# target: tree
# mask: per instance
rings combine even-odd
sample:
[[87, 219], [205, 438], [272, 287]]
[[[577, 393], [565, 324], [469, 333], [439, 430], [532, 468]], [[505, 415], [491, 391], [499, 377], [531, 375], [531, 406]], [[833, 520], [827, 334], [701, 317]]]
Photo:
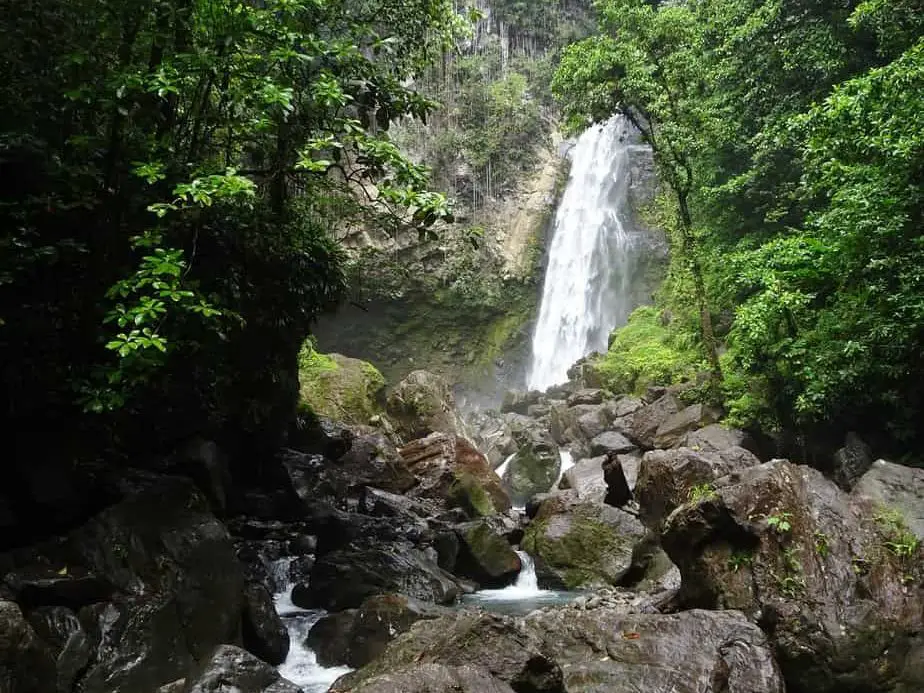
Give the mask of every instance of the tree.
[[598, 4], [601, 34], [573, 45], [564, 54], [553, 87], [570, 114], [572, 125], [592, 120], [601, 123], [618, 111], [629, 119], [651, 146], [661, 179], [669, 188], [675, 200], [680, 244], [676, 254], [692, 276], [703, 344], [716, 384], [722, 377], [717, 345], [697, 241], [697, 231], [691, 211], [690, 199], [697, 184], [695, 155], [716, 125], [707, 108], [704, 85], [709, 76], [704, 71], [702, 31], [690, 9], [682, 4], [655, 7], [641, 0], [609, 0]]
[[[387, 136], [389, 122], [402, 116], [425, 117], [434, 104], [406, 86], [462, 27], [448, 0], [267, 0], [156, 0], [49, 2], [28, 0], [5, 7], [5, 34], [11, 59], [2, 67], [3, 134], [0, 138], [0, 163], [7, 185], [0, 195], [0, 214], [6, 230], [0, 280], [4, 308], [0, 339], [9, 420], [24, 433], [56, 425], [124, 445], [153, 439], [166, 446], [193, 431], [255, 430], [294, 411], [295, 356], [315, 316], [336, 301], [343, 288], [342, 256], [327, 233], [338, 224], [413, 224], [426, 232], [449, 211], [445, 197], [426, 190], [426, 171], [405, 158]], [[95, 420], [81, 416], [80, 409], [100, 412]]]

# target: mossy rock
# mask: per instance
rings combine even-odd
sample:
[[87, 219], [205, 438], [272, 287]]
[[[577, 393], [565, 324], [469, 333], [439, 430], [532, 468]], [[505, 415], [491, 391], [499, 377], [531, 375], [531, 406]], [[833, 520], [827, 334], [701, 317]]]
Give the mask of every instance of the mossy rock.
[[618, 509], [595, 503], [562, 503], [553, 497], [543, 503], [534, 520], [526, 530], [522, 545], [525, 550], [536, 559], [540, 580], [550, 585], [562, 585], [570, 589], [599, 587], [605, 585], [618, 585], [633, 566], [633, 560], [637, 547], [646, 540], [646, 530], [635, 517]]
[[514, 504], [523, 506], [534, 495], [549, 491], [558, 477], [561, 465], [560, 455], [556, 445], [538, 443], [521, 447], [510, 462], [503, 479], [505, 485]]
[[302, 404], [318, 415], [350, 424], [367, 424], [373, 417], [382, 413], [385, 379], [373, 365], [367, 362], [337, 354], [321, 354], [306, 345], [299, 358], [300, 398]]
[[521, 567], [520, 559], [505, 538], [497, 534], [487, 521], [481, 520], [463, 526], [457, 529], [461, 549], [456, 567], [456, 572], [479, 583], [484, 587], [502, 587], [511, 583], [516, 579]]
[[454, 481], [450, 487], [447, 500], [451, 506], [462, 508], [470, 517], [486, 517], [496, 514], [497, 510], [491, 496], [484, 487], [472, 474], [464, 473], [456, 473]]

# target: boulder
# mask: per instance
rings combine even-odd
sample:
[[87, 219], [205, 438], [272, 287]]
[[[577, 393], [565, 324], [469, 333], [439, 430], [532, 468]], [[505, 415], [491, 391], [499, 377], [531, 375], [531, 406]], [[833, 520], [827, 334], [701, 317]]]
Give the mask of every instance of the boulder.
[[491, 467], [495, 469], [502, 464], [504, 460], [516, 451], [518, 447], [510, 427], [504, 416], [493, 410], [474, 412], [470, 417], [472, 429], [472, 439], [476, 446], [486, 457]]
[[699, 452], [716, 452], [735, 447], [741, 447], [757, 455], [758, 451], [757, 445], [750, 435], [738, 429], [727, 427], [721, 424], [713, 423], [696, 430], [691, 431], [682, 436], [673, 447], [686, 447]]
[[619, 463], [630, 491], [634, 492], [636, 486], [642, 458], [642, 453], [636, 450], [629, 453], [617, 455], [616, 458]]
[[714, 493], [678, 507], [665, 522], [662, 544], [683, 575], [679, 601], [686, 606], [739, 609], [761, 624], [774, 647], [789, 690], [798, 693], [833, 693], [843, 691], [891, 693], [919, 690], [924, 672], [908, 656], [921, 651], [924, 622], [924, 551], [908, 538], [895, 519], [864, 498], [852, 498], [812, 468], [777, 460], [739, 471], [717, 482]]
[[611, 419], [623, 418], [630, 416], [646, 405], [641, 399], [629, 396], [619, 398], [619, 399], [608, 404], [608, 408], [611, 413]]
[[721, 417], [721, 412], [717, 409], [697, 402], [667, 417], [657, 428], [654, 439], [654, 446], [660, 448], [666, 448], [674, 446], [683, 436], [689, 432], [717, 422]]
[[425, 603], [397, 594], [384, 594], [367, 598], [358, 609], [352, 609], [325, 616], [316, 623], [309, 632], [306, 644], [316, 653], [319, 663], [323, 666], [346, 665], [356, 669], [364, 666], [380, 655], [394, 638], [405, 632], [416, 622], [423, 619], [434, 619], [450, 613], [447, 608]]
[[103, 576], [121, 592], [111, 601], [86, 605], [78, 615], [92, 642], [99, 643], [94, 656], [81, 678], [81, 693], [113, 693], [138, 690], [155, 690], [165, 683], [186, 677], [193, 664], [208, 656], [216, 645], [236, 641], [240, 632], [244, 585], [243, 571], [225, 527], [211, 513], [207, 502], [189, 480], [172, 477], [143, 476], [126, 482], [127, 497], [66, 537], [64, 552], [70, 559], [67, 572], [84, 569], [93, 574]]
[[[690, 611], [678, 614], [636, 613], [631, 606], [610, 606], [607, 599], [591, 598], [579, 606], [538, 610], [521, 619], [466, 611], [416, 625], [392, 643], [377, 661], [336, 681], [331, 693], [358, 691], [431, 691], [424, 687], [404, 689], [386, 686], [405, 680], [413, 687], [415, 671], [426, 677], [424, 666], [474, 667], [491, 675], [476, 690], [493, 691], [491, 678], [516, 691], [534, 693], [632, 693], [643, 691], [674, 691], [686, 693], [783, 693], [785, 689], [764, 634], [739, 612]], [[437, 688], [433, 691], [470, 689]]]
[[851, 493], [855, 498], [867, 500], [875, 505], [898, 512], [909, 529], [920, 541], [924, 542], [924, 469], [909, 467], [888, 462], [884, 460], [877, 460], [861, 478]]
[[623, 435], [615, 431], [606, 431], [595, 437], [590, 442], [590, 454], [593, 456], [604, 456], [612, 454], [623, 454], [634, 450], [636, 446]]
[[243, 644], [246, 649], [269, 664], [278, 665], [285, 661], [289, 648], [289, 633], [275, 609], [272, 596], [262, 583], [250, 583], [245, 590], [242, 629]]
[[628, 613], [618, 607], [546, 610], [534, 612], [525, 619], [527, 630], [541, 634], [544, 650], [551, 653], [564, 673], [564, 690], [568, 693], [635, 693], [641, 691], [678, 691], [702, 693], [784, 693], [785, 687], [764, 634], [739, 612], [694, 610], [676, 614]]
[[634, 494], [639, 504], [639, 517], [646, 526], [655, 531], [659, 531], [664, 520], [673, 510], [698, 494], [711, 494], [715, 480], [731, 473], [759, 464], [759, 460], [743, 448], [732, 448], [718, 452], [696, 452], [686, 447], [667, 450], [655, 450], [645, 453], [641, 462]]
[[413, 497], [438, 501], [448, 507], [458, 507], [465, 511], [469, 517], [485, 516], [508, 510], [511, 506], [510, 499], [503, 487], [500, 479], [491, 468], [486, 459], [467, 439], [443, 433], [434, 433], [425, 438], [413, 441], [400, 449], [399, 453], [419, 482], [407, 495]]
[[666, 393], [650, 403], [634, 412], [631, 417], [629, 437], [641, 447], [649, 449], [654, 448], [657, 432], [661, 425], [673, 415], [680, 411], [681, 407], [676, 397], [670, 393]]
[[558, 478], [561, 466], [561, 460], [558, 447], [549, 437], [549, 441], [523, 445], [509, 462], [503, 478], [504, 483], [508, 490], [513, 503], [522, 506], [532, 496], [549, 490]]
[[382, 401], [386, 383], [380, 372], [368, 362], [338, 354], [322, 354], [312, 351], [307, 358], [300, 358], [299, 375], [301, 400], [317, 415], [354, 425], [365, 425], [382, 411]]
[[411, 667], [398, 672], [384, 673], [365, 681], [355, 688], [336, 689], [355, 693], [514, 693], [513, 689], [505, 683], [495, 678], [485, 669], [468, 665], [454, 666], [429, 663]]
[[549, 418], [549, 430], [554, 440], [561, 445], [576, 443], [580, 445], [585, 445], [593, 438], [608, 429], [613, 418], [611, 410], [606, 404], [576, 404], [572, 406], [567, 406], [563, 404], [556, 404], [550, 407]]
[[424, 601], [444, 604], [453, 602], [461, 591], [455, 580], [422, 552], [414, 548], [410, 543], [398, 541], [387, 543], [371, 540], [359, 540], [318, 557], [307, 585], [299, 583], [293, 591], [292, 601], [302, 608], [337, 610], [359, 607], [365, 599], [376, 594], [399, 593]]
[[633, 496], [624, 471], [620, 455], [611, 455], [600, 459], [602, 459], [601, 470], [603, 478], [605, 492], [603, 500], [607, 505], [619, 508], [623, 507], [631, 501]]
[[872, 449], [855, 433], [849, 432], [846, 437], [844, 446], [839, 449], [834, 453], [832, 461], [832, 478], [842, 489], [849, 491], [860, 478], [870, 469], [873, 464]]
[[397, 432], [405, 442], [421, 438], [437, 432], [452, 435], [466, 435], [466, 428], [455, 407], [455, 401], [450, 385], [440, 376], [424, 370], [418, 370], [411, 373], [394, 387], [387, 399], [386, 409], [394, 424]]
[[455, 564], [455, 572], [478, 583], [483, 587], [503, 587], [515, 581], [521, 567], [520, 560], [506, 539], [496, 533], [487, 521], [482, 520], [459, 526], [456, 530], [459, 538], [459, 550]]
[[472, 666], [488, 672], [494, 677], [509, 684], [514, 690], [538, 693], [563, 693], [561, 670], [543, 650], [542, 640], [539, 635], [526, 629], [520, 621], [479, 612], [460, 611], [435, 620], [417, 621], [410, 630], [392, 642], [382, 655], [361, 670], [348, 674], [337, 681], [331, 689], [331, 693], [345, 693], [349, 691], [364, 690], [362, 686], [384, 675], [422, 665], [439, 664], [454, 667]]
[[570, 589], [619, 584], [633, 566], [636, 548], [647, 539], [647, 531], [634, 516], [619, 509], [598, 503], [580, 502], [573, 496], [560, 495], [544, 501], [526, 530], [522, 544], [523, 548], [535, 558], [537, 574], [541, 583], [553, 587], [565, 587]]
[[403, 493], [413, 487], [416, 482], [396, 448], [389, 439], [380, 433], [368, 433], [359, 435], [354, 438], [348, 451], [332, 465], [328, 465], [340, 481], [338, 493], [341, 497], [357, 487], [370, 486], [389, 492], [398, 494]]
[[58, 681], [55, 657], [24, 617], [18, 605], [10, 601], [0, 601], [0, 691], [12, 693], [51, 693], [57, 690]]
[[352, 439], [349, 449], [335, 461], [318, 454], [285, 449], [279, 453], [279, 459], [288, 477], [291, 492], [304, 504], [324, 499], [336, 501], [349, 497], [355, 497], [365, 486], [371, 486], [395, 493], [403, 493], [415, 485], [416, 480], [392, 443], [382, 434], [363, 434]]
[[54, 658], [58, 693], [68, 693], [73, 690], [75, 680], [89, 662], [92, 654], [91, 644], [87, 634], [76, 614], [66, 607], [53, 606], [36, 608], [29, 615], [29, 621], [38, 637], [47, 645], [51, 654]]
[[244, 650], [230, 645], [221, 645], [215, 649], [181, 690], [184, 693], [224, 693], [229, 690], [238, 693], [300, 693], [301, 689], [294, 684], [282, 678], [277, 670]]
[[607, 493], [607, 486], [604, 476], [603, 464], [606, 459], [605, 455], [594, 458], [579, 460], [570, 468], [564, 472], [559, 487], [565, 489], [573, 489], [580, 500], [594, 502], [602, 502]]
[[571, 394], [567, 399], [567, 404], [570, 408], [576, 405], [598, 405], [603, 403], [604, 397], [604, 392], [602, 389], [588, 388], [583, 388]]

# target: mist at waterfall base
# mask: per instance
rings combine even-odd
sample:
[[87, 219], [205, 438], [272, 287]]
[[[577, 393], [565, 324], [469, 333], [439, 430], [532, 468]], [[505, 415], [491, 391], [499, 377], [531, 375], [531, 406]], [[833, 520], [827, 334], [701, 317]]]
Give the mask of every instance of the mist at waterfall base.
[[652, 244], [650, 233], [633, 227], [627, 204], [633, 151], [646, 149], [631, 143], [635, 134], [622, 116], [615, 116], [604, 125], [591, 127], [581, 135], [572, 151], [572, 165], [567, 186], [556, 212], [539, 314], [532, 345], [532, 360], [527, 379], [528, 389], [541, 391], [568, 380], [567, 371], [575, 362], [592, 352], [607, 350], [609, 332], [625, 323], [630, 312], [648, 297], [638, 295], [645, 289], [645, 257]]

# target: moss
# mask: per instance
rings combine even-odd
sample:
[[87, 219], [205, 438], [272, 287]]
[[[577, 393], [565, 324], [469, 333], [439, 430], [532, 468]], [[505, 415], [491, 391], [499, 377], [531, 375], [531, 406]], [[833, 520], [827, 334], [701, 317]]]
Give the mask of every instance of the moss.
[[451, 505], [461, 508], [472, 516], [479, 517], [484, 517], [496, 514], [496, 508], [490, 496], [473, 475], [467, 473], [463, 473], [458, 475], [449, 490], [449, 500]]
[[381, 395], [385, 386], [385, 378], [372, 364], [336, 354], [324, 354], [315, 350], [311, 342], [306, 342], [299, 355], [300, 407], [307, 408], [315, 414], [352, 424], [364, 424], [382, 412]]
[[607, 354], [592, 363], [604, 387], [614, 392], [627, 393], [642, 393], [649, 385], [674, 383], [693, 378], [701, 365], [701, 357], [693, 337], [676, 329], [664, 320], [661, 311], [648, 305], [634, 311], [630, 316], [627, 325], [613, 332]]
[[567, 588], [574, 589], [590, 584], [609, 581], [608, 576], [603, 573], [601, 559], [612, 552], [623, 550], [622, 543], [613, 528], [588, 515], [584, 510], [578, 509], [572, 517], [572, 524], [567, 533], [556, 539], [547, 539], [548, 520], [541, 520], [530, 525], [525, 532], [522, 544], [527, 552], [542, 559], [545, 564], [559, 572]]

